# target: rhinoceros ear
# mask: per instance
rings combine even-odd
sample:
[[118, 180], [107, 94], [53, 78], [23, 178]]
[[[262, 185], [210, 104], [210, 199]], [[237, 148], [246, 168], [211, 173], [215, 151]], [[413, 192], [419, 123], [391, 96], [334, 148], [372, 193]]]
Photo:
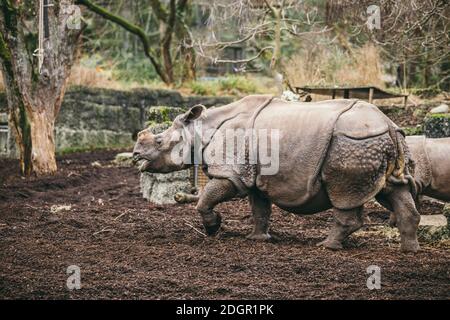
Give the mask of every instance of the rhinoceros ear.
[[202, 114], [205, 109], [206, 111], [206, 107], [202, 105], [195, 105], [184, 114], [181, 118], [182, 121], [186, 122], [190, 122], [195, 120], [199, 118]]

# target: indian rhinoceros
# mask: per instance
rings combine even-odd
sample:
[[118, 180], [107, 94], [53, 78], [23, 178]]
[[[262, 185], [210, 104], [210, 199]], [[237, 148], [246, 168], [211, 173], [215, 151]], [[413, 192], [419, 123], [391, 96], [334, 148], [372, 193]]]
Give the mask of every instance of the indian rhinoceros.
[[418, 195], [424, 195], [444, 201], [450, 201], [450, 138], [427, 138], [424, 136], [407, 136], [406, 141], [414, 163], [414, 182], [415, 180]]
[[[343, 240], [363, 225], [362, 209], [365, 203], [375, 197], [390, 206], [396, 215], [401, 236], [401, 250], [415, 252], [419, 249], [417, 232], [420, 216], [415, 207], [413, 181], [410, 171], [411, 163], [408, 148], [401, 130], [375, 106], [363, 101], [340, 99], [311, 103], [289, 102], [266, 95], [252, 95], [230, 104], [210, 109], [197, 105], [175, 119], [171, 127], [162, 133], [154, 135], [147, 129], [140, 132], [133, 152], [134, 160], [140, 163], [140, 170], [161, 173], [185, 169], [191, 166], [196, 154], [200, 154], [200, 159], [204, 172], [210, 179], [201, 193], [196, 208], [201, 216], [206, 232], [210, 235], [216, 234], [221, 224], [221, 216], [213, 210], [216, 205], [237, 196], [248, 196], [252, 211], [254, 227], [248, 239], [265, 240], [271, 238], [268, 233], [272, 204], [295, 214], [310, 214], [333, 208], [335, 221], [326, 239], [318, 244], [330, 249], [341, 249]], [[241, 163], [211, 161], [214, 155], [224, 144], [224, 137], [229, 130], [249, 129], [253, 132], [262, 132], [261, 136], [247, 140], [244, 149], [245, 159], [249, 160], [250, 151], [259, 150], [268, 146], [272, 155], [277, 154], [278, 163], [274, 166], [262, 161], [261, 153], [257, 152], [256, 161]], [[184, 161], [174, 160], [174, 154], [179, 154], [180, 142], [189, 152]], [[280, 138], [267, 144], [269, 132], [278, 132]], [[238, 157], [234, 148], [231, 157]]]
[[[406, 140], [414, 165], [413, 174], [417, 196], [424, 195], [444, 201], [450, 201], [450, 138], [427, 138], [424, 136], [407, 136]], [[396, 226], [396, 216], [392, 213], [390, 219], [390, 225]], [[389, 204], [384, 205], [390, 210]]]

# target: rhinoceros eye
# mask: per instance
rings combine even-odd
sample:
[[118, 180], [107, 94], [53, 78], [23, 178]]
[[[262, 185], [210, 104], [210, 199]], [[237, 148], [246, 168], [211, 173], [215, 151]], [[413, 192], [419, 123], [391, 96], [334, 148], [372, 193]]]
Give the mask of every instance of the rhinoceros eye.
[[157, 145], [161, 145], [162, 143], [162, 137], [158, 136], [155, 138], [155, 141]]

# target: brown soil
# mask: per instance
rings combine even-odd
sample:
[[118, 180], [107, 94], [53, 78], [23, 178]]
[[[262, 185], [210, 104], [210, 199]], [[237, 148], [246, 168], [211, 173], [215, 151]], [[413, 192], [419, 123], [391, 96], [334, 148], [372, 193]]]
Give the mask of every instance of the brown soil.
[[[372, 204], [367, 210], [373, 223], [347, 241], [345, 250], [334, 252], [314, 246], [325, 237], [333, 217], [330, 211], [315, 215], [302, 217], [289, 214], [275, 208], [271, 228], [274, 240], [264, 243], [244, 239], [251, 229], [248, 204], [243, 199], [222, 204], [217, 208], [224, 218], [224, 229], [214, 238], [205, 237], [188, 225], [203, 229], [193, 205], [177, 205], [157, 206], [144, 201], [140, 196], [137, 169], [112, 166], [110, 162], [115, 152], [100, 151], [87, 154], [73, 154], [59, 159], [59, 172], [51, 177], [23, 179], [14, 173], [18, 171], [16, 162], [1, 160], [0, 167], [1, 184], [0, 189], [0, 298], [123, 299], [134, 298], [157, 299], [181, 298], [228, 299], [450, 299], [449, 250], [423, 246], [418, 254], [403, 254], [398, 249], [398, 240], [375, 232], [367, 232], [386, 222], [389, 213]], [[74, 264], [81, 268], [81, 290], [69, 291], [66, 287], [66, 268]], [[367, 277], [366, 268], [372, 264], [381, 267], [381, 290], [369, 290], [366, 286]], [[425, 204], [421, 210], [428, 213], [438, 211], [438, 207]], [[54, 205], [70, 205], [70, 209], [56, 212]], [[101, 167], [90, 165], [99, 160]]]

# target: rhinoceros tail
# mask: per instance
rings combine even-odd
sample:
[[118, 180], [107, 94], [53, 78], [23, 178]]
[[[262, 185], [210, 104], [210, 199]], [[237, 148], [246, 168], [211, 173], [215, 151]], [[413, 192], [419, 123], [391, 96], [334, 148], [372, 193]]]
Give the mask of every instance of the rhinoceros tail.
[[394, 162], [388, 165], [388, 168], [386, 173], [387, 181], [393, 184], [409, 184], [413, 196], [415, 199], [418, 193], [416, 183], [413, 177], [414, 164], [407, 145], [405, 140], [405, 136], [403, 131], [397, 128], [390, 126], [389, 133], [396, 147], [395, 158]]

